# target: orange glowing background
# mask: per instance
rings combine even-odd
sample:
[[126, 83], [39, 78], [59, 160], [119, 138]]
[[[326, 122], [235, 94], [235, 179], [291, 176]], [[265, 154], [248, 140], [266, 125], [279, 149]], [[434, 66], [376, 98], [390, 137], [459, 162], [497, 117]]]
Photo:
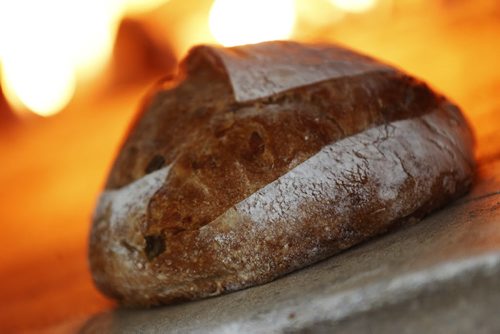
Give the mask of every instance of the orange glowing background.
[[394, 64], [423, 79], [459, 103], [474, 127], [478, 141], [477, 156], [480, 162], [500, 158], [500, 2], [492, 0], [254, 0], [17, 0], [0, 2], [0, 246], [0, 332], [27, 331], [74, 332], [94, 314], [114, 306], [93, 288], [86, 264], [86, 240], [94, 203], [128, 125], [145, 93], [154, 82], [174, 69], [178, 61], [192, 45], [199, 43], [217, 43], [231, 45], [277, 39], [339, 42]]

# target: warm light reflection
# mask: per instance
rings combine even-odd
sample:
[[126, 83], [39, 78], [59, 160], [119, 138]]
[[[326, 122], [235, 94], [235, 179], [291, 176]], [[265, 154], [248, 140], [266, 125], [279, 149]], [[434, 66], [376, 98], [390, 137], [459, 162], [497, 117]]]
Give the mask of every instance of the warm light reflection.
[[245, 0], [215, 0], [210, 12], [209, 24], [212, 33], [218, 42], [226, 46], [230, 46], [254, 43], [270, 40], [285, 39], [290, 37], [294, 28], [295, 18], [295, 11], [294, 0], [255, 0], [251, 1]]
[[8, 101], [16, 109], [26, 108], [42, 116], [53, 115], [65, 107], [72, 98], [77, 82], [92, 77], [101, 72], [109, 59], [120, 19], [127, 13], [152, 9], [166, 0], [150, 0], [146, 1], [128, 0], [17, 0], [15, 1], [0, 1], [0, 61], [2, 66], [1, 81]]
[[73, 70], [73, 65], [60, 58], [55, 57], [45, 50], [40, 50], [35, 57], [26, 56], [27, 59], [4, 57], [3, 62], [2, 84], [8, 101], [15, 109], [19, 110], [26, 108], [42, 116], [50, 116], [56, 113], [67, 105], [73, 95], [75, 88], [75, 78]]
[[373, 8], [378, 0], [330, 0], [335, 6], [347, 12], [358, 13], [364, 12], [369, 10]]
[[125, 6], [127, 12], [133, 14], [140, 14], [142, 13], [151, 11], [156, 9], [167, 2], [169, 0], [123, 0], [123, 2]]

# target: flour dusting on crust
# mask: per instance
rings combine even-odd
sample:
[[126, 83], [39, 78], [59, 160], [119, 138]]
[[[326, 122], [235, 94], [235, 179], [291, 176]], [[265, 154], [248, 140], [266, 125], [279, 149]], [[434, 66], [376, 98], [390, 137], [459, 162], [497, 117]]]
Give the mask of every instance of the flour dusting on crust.
[[206, 53], [209, 61], [213, 61], [213, 56], [222, 61], [230, 80], [236, 100], [240, 102], [248, 101], [266, 97], [295, 88], [313, 84], [322, 81], [358, 75], [369, 72], [381, 71], [388, 72], [396, 71], [389, 66], [349, 50], [333, 45], [309, 44], [301, 44], [293, 42], [282, 41], [240, 46], [236, 48], [221, 48], [209, 46], [202, 46], [194, 49], [191, 53], [196, 54], [200, 52]]
[[[111, 210], [109, 221], [109, 228], [114, 229], [121, 228], [125, 222], [132, 218], [139, 218], [146, 213], [147, 206], [150, 198], [161, 186], [164, 182], [169, 172], [170, 166], [166, 166], [145, 176], [138, 180], [119, 189], [113, 190], [107, 190], [103, 192], [99, 200], [95, 215], [100, 217], [110, 206]], [[126, 225], [133, 225], [129, 223]]]
[[[141, 231], [141, 227], [146, 221], [148, 204], [151, 198], [166, 180], [170, 170], [170, 165], [151, 173], [119, 189], [104, 191], [100, 197], [94, 216], [95, 223], [91, 243], [106, 245], [106, 257], [117, 260], [114, 265], [120, 267], [115, 270], [125, 289], [136, 289], [138, 280], [150, 274], [147, 270], [148, 263], [143, 255], [144, 241]], [[139, 283], [143, 289], [148, 289], [143, 283]], [[96, 274], [95, 279], [99, 282], [100, 276]], [[133, 276], [128, 274], [134, 272]]]
[[236, 257], [241, 259], [239, 263], [244, 263], [245, 269], [239, 271], [243, 282], [265, 276], [274, 271], [289, 271], [322, 258], [334, 249], [342, 249], [358, 242], [360, 235], [358, 228], [375, 231], [384, 229], [403, 217], [408, 217], [433, 198], [433, 187], [439, 187], [451, 197], [455, 189], [463, 186], [471, 172], [471, 163], [466, 157], [472, 154], [468, 139], [459, 141], [461, 128], [449, 125], [451, 121], [436, 113], [431, 113], [419, 119], [405, 120], [374, 128], [326, 146], [318, 153], [278, 179], [239, 203], [235, 207], [212, 223], [202, 228], [201, 236], [207, 241], [213, 238], [218, 244], [220, 262], [229, 263]]

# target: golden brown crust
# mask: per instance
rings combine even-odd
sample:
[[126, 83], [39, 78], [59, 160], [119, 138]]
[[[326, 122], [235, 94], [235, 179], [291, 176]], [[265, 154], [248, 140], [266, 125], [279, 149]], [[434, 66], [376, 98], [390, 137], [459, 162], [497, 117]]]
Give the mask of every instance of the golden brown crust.
[[[273, 92], [253, 100], [243, 100], [239, 94], [234, 72], [245, 71], [257, 61], [270, 69], [265, 50], [272, 48], [274, 58], [281, 48], [287, 52], [291, 46], [300, 64], [301, 51], [309, 58], [311, 51], [307, 45], [274, 42], [255, 46], [247, 46], [227, 51], [204, 47], [195, 49], [184, 63], [181, 73], [164, 89], [159, 89], [133, 128], [116, 161], [95, 215], [90, 248], [90, 259], [95, 281], [103, 291], [129, 305], [150, 305], [203, 297], [265, 282], [325, 257], [384, 231], [389, 227], [410, 217], [420, 217], [466, 191], [470, 183], [473, 167], [471, 134], [459, 110], [444, 98], [434, 93], [424, 84], [398, 71], [337, 47], [321, 46], [321, 54], [327, 53], [333, 78], [298, 86], [287, 76], [289, 89], [279, 83], [279, 74], [269, 74]], [[352, 72], [334, 76], [345, 66]]]

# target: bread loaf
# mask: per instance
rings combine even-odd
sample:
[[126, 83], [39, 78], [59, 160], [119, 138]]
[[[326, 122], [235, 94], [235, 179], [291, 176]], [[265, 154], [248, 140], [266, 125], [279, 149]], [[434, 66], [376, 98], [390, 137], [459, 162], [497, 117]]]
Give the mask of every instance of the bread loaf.
[[199, 46], [191, 50], [175, 77], [162, 82], [150, 97], [123, 144], [97, 206], [90, 238], [90, 265], [95, 283], [106, 294], [126, 305], [149, 306], [212, 296], [266, 282], [332, 255], [411, 219], [418, 219], [466, 192], [471, 183], [474, 167], [472, 134], [459, 109], [443, 96], [434, 92], [424, 83], [392, 67], [335, 45], [314, 45], [289, 42], [269, 42], [230, 48]]

